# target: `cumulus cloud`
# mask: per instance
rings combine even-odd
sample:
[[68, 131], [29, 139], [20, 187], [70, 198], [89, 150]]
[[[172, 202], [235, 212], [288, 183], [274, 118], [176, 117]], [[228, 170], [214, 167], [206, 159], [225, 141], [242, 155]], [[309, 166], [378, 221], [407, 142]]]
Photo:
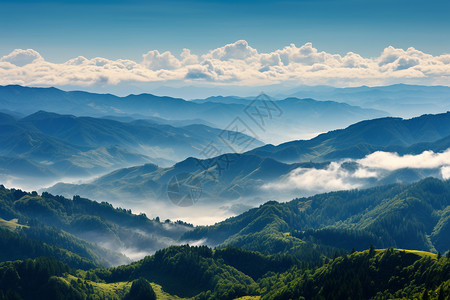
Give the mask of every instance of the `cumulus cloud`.
[[235, 59], [240, 60], [244, 60], [255, 56], [259, 53], [254, 49], [248, 45], [247, 41], [243, 40], [240, 40], [234, 43], [225, 45], [226, 46], [221, 47], [209, 52], [209, 53], [203, 56], [207, 59], [213, 58], [211, 59], [228, 60]]
[[142, 64], [148, 68], [154, 70], [166, 69], [169, 70], [175, 69], [180, 67], [181, 65], [180, 61], [168, 51], [164, 52], [165, 53], [160, 54], [158, 50], [153, 50], [143, 55], [143, 60]]
[[259, 85], [283, 83], [302, 84], [328, 84], [337, 86], [372, 85], [399, 83], [420, 83], [450, 85], [450, 54], [434, 56], [411, 47], [405, 50], [390, 46], [384, 49], [378, 57], [364, 57], [354, 52], [349, 52], [344, 55], [321, 51], [309, 43], [299, 46], [291, 44], [281, 49], [265, 53], [259, 52], [244, 40], [240, 40], [202, 54], [194, 54], [188, 49], [183, 49], [179, 55], [174, 55], [169, 51], [161, 52], [153, 49], [142, 55], [142, 62], [137, 62], [125, 59], [113, 60], [105, 58], [88, 58], [80, 56], [59, 64], [47, 61], [36, 51], [32, 49], [24, 50], [18, 49], [0, 58], [0, 84], [47, 85], [57, 85], [86, 86], [100, 84], [114, 85], [123, 82], [154, 82], [163, 81], [208, 82], [224, 84]]
[[423, 153], [415, 155], [401, 155], [394, 153], [378, 151], [358, 160], [346, 160], [342, 162], [332, 162], [325, 169], [303, 168], [298, 168], [292, 171], [278, 181], [265, 184], [262, 188], [267, 191], [279, 190], [284, 192], [291, 191], [302, 191], [321, 192], [359, 188], [369, 185], [392, 174], [391, 172], [403, 169], [417, 169], [428, 170], [433, 169], [438, 170], [439, 177], [443, 179], [450, 179], [450, 148], [445, 151], [438, 153], [431, 151], [424, 151]]
[[32, 49], [23, 50], [21, 49], [17, 49], [5, 56], [3, 56], [0, 60], [0, 62], [8, 62], [19, 67], [21, 67], [34, 62], [37, 61], [43, 61], [43, 59], [40, 54], [36, 51]]

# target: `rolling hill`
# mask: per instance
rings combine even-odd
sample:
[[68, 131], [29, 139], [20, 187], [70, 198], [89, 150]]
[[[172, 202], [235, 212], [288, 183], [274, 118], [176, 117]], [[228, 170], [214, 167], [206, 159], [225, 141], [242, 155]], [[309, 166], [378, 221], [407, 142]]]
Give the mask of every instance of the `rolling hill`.
[[[359, 122], [344, 129], [332, 131], [309, 140], [294, 141], [277, 146], [269, 145], [260, 147], [242, 154], [231, 153], [204, 160], [189, 158], [168, 168], [161, 168], [149, 165], [139, 166], [117, 170], [85, 184], [71, 184], [59, 183], [47, 189], [52, 193], [69, 196], [75, 194], [95, 199], [107, 199], [111, 201], [122, 199], [137, 199], [143, 203], [168, 203], [167, 188], [170, 179], [179, 174], [191, 174], [195, 180], [199, 180], [202, 190], [202, 196], [197, 205], [223, 204], [224, 209], [232, 210], [233, 205], [240, 205], [243, 209], [263, 203], [264, 199], [274, 199], [280, 201], [286, 201], [295, 197], [328, 191], [352, 188], [361, 188], [393, 183], [410, 183], [430, 176], [445, 179], [442, 167], [445, 167], [446, 152], [450, 145], [450, 113], [435, 115], [428, 115], [406, 120], [398, 118], [383, 118]], [[399, 155], [424, 155], [432, 150], [437, 155], [443, 155], [441, 164], [430, 166], [401, 165], [391, 168], [382, 164], [385, 159], [401, 159]], [[383, 151], [375, 157], [377, 151]], [[329, 183], [334, 180], [334, 185]]]
[[[179, 237], [187, 231], [192, 230], [192, 226], [181, 221], [175, 222], [168, 220], [161, 222], [158, 217], [150, 221], [145, 214], [133, 214], [130, 209], [114, 208], [111, 204], [104, 202], [100, 203], [76, 196], [70, 199], [45, 193], [39, 196], [36, 192], [28, 193], [14, 189], [10, 189], [0, 186], [0, 228], [2, 249], [0, 255], [3, 260], [12, 260], [28, 258], [35, 258], [39, 256], [54, 256], [73, 267], [84, 268], [119, 265], [130, 262], [130, 258], [137, 259], [170, 245], [178, 244]], [[12, 221], [6, 220], [16, 220], [16, 227], [11, 226]]]
[[[204, 148], [213, 143], [222, 151], [234, 145], [232, 141], [224, 142], [219, 136], [231, 133], [203, 125], [191, 125], [180, 127], [159, 124], [146, 120], [133, 120], [129, 122], [122, 122], [106, 119], [87, 117], [76, 117], [72, 115], [62, 115], [40, 111], [26, 117], [19, 119], [6, 114], [0, 114], [0, 170], [4, 177], [14, 176], [16, 181], [38, 181], [42, 186], [63, 177], [88, 177], [123, 167], [151, 162], [163, 166], [171, 165], [175, 161], [184, 159], [189, 156], [199, 155]], [[246, 139], [249, 143], [249, 147], [255, 147], [263, 144], [259, 141], [243, 134], [238, 133], [235, 140]]]
[[[147, 219], [144, 215], [134, 215], [124, 209], [116, 209], [106, 203], [98, 203], [75, 196], [72, 200], [46, 193], [40, 195], [1, 188], [1, 216], [4, 220], [19, 219], [0, 222], [0, 234], [4, 243], [0, 257], [23, 260], [0, 262], [0, 297], [31, 299], [38, 297], [83, 299], [90, 296], [124, 300], [138, 282], [142, 289], [154, 289], [157, 297], [172, 299], [183, 298], [206, 299], [247, 299], [356, 298], [373, 299], [394, 297], [444, 299], [450, 292], [448, 236], [450, 228], [449, 207], [450, 182], [429, 178], [416, 183], [389, 185], [363, 190], [353, 190], [321, 194], [284, 203], [270, 201], [245, 213], [210, 226], [192, 227], [182, 222], [173, 223]], [[97, 246], [109, 241], [114, 249], [120, 249], [120, 243], [143, 250], [153, 243], [149, 240], [162, 241], [163, 237], [169, 243], [198, 243], [216, 246], [214, 250], [205, 246], [171, 246], [133, 263], [112, 268], [99, 268], [111, 254]], [[56, 258], [35, 257], [39, 255], [48, 255]], [[22, 251], [12, 251], [18, 244]], [[447, 252], [446, 258], [440, 252]]]
[[296, 199], [286, 203], [270, 202], [214, 225], [199, 227], [185, 234], [183, 238], [187, 240], [201, 240], [211, 246], [235, 246], [250, 250], [272, 253], [288, 251], [295, 251], [307, 242], [348, 250], [353, 249], [365, 250], [372, 244], [380, 248], [394, 247], [399, 248], [444, 252], [450, 249], [450, 241], [445, 238], [450, 232], [450, 220], [448, 212], [450, 205], [450, 182], [429, 178], [410, 185], [389, 185], [363, 190], [355, 190], [334, 192]]

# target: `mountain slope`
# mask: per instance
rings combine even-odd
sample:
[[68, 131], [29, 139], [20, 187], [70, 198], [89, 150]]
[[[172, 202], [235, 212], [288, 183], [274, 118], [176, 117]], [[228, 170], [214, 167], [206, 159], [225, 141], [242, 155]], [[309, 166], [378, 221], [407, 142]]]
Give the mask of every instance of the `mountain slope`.
[[[148, 219], [145, 214], [135, 215], [129, 210], [114, 207], [106, 202], [99, 203], [77, 196], [70, 200], [66, 198], [45, 193], [40, 196], [35, 192], [27, 193], [20, 190], [10, 189], [0, 186], [0, 218], [7, 220], [18, 219], [20, 223], [27, 226], [16, 229], [18, 235], [17, 240], [21, 236], [25, 238], [44, 242], [53, 247], [65, 249], [89, 260], [98, 265], [106, 266], [123, 264], [130, 261], [119, 252], [130, 256], [135, 259], [177, 242], [178, 238], [192, 227], [182, 222], [172, 223], [168, 221], [162, 224], [159, 219], [153, 220]], [[10, 256], [15, 254], [13, 250], [9, 255], [10, 259], [24, 258]]]
[[44, 185], [62, 177], [88, 177], [123, 167], [151, 162], [165, 166], [171, 165], [175, 161], [183, 159], [189, 156], [197, 156], [212, 142], [221, 151], [229, 150], [241, 139], [247, 140], [250, 148], [262, 145], [260, 141], [239, 133], [235, 135], [236, 141], [223, 141], [221, 135], [230, 135], [230, 132], [202, 125], [191, 125], [183, 127], [176, 127], [158, 124], [145, 120], [134, 120], [130, 122], [120, 122], [112, 120], [87, 117], [76, 117], [72, 115], [62, 115], [41, 111], [20, 119], [4, 114], [0, 114], [0, 169], [6, 178], [13, 176], [15, 182], [21, 181], [25, 183], [29, 181]]
[[[251, 250], [274, 252], [292, 250], [307, 241], [348, 250], [352, 248], [365, 249], [371, 244], [381, 247], [394, 247], [432, 251], [446, 252], [450, 245], [442, 240], [448, 229], [448, 216], [446, 212], [450, 206], [450, 181], [442, 181], [430, 178], [411, 185], [388, 185], [365, 190], [356, 190], [335, 192], [298, 199], [285, 203], [270, 202], [236, 217], [231, 218], [212, 226], [198, 227], [194, 230], [185, 234], [184, 238], [188, 240], [204, 240], [207, 245], [232, 245]], [[433, 232], [433, 240], [428, 239]]]
[[[360, 122], [341, 130], [332, 131], [310, 140], [294, 141], [277, 146], [269, 145], [263, 146], [239, 155], [230, 153], [204, 160], [189, 158], [169, 168], [158, 168], [147, 165], [118, 170], [82, 185], [60, 183], [47, 189], [52, 193], [68, 195], [78, 194], [96, 199], [146, 199], [151, 203], [167, 201], [167, 187], [172, 177], [181, 174], [191, 174], [201, 187], [202, 195], [197, 205], [224, 202], [225, 206], [231, 206], [235, 204], [251, 206], [258, 205], [269, 199], [284, 201], [300, 196], [334, 190], [369, 187], [393, 183], [410, 183], [430, 176], [445, 179], [444, 171], [447, 150], [450, 146], [450, 113], [435, 115], [425, 115], [414, 119], [384, 118]], [[419, 155], [425, 151], [432, 151], [436, 153], [430, 156], [442, 156], [442, 164], [431, 166], [409, 165], [395, 167], [378, 165], [389, 159], [393, 161], [402, 159], [393, 153]], [[370, 158], [372, 165], [361, 159], [377, 151], [387, 152]]]
[[250, 151], [247, 153], [265, 157], [270, 157], [284, 162], [319, 161], [340, 158], [361, 158], [370, 153], [377, 151], [394, 151], [401, 150], [414, 144], [423, 143], [428, 143], [447, 138], [450, 134], [450, 112], [434, 115], [425, 115], [411, 119], [391, 118], [385, 118], [363, 121], [352, 125], [344, 129], [331, 131], [320, 135], [310, 140], [301, 140], [284, 143], [277, 146], [267, 145]]
[[430, 253], [392, 249], [376, 250], [372, 249], [334, 258], [319, 268], [304, 270], [297, 261], [291, 261], [291, 269], [285, 270], [268, 271], [264, 277], [256, 281], [241, 270], [251, 272], [261, 267], [271, 269], [270, 264], [278, 260], [257, 253], [241, 252], [246, 258], [261, 263], [247, 268], [242, 263], [232, 264], [215, 251], [205, 247], [180, 246], [168, 248], [131, 265], [110, 269], [100, 269], [84, 272], [73, 270], [55, 259], [41, 258], [30, 260], [0, 263], [0, 297], [7, 299], [13, 298], [33, 299], [37, 298], [70, 299], [102, 298], [109, 299], [129, 299], [134, 288], [134, 294], [151, 295], [142, 299], [184, 299], [178, 296], [194, 299], [222, 300], [231, 299], [375, 299], [383, 298], [434, 299], [447, 299], [450, 293], [450, 262], [448, 258], [439, 258]]

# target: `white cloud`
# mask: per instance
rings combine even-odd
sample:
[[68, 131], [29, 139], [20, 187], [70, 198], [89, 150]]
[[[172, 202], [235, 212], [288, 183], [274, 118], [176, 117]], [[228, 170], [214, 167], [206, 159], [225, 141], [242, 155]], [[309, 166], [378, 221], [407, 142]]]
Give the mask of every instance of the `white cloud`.
[[168, 51], [161, 53], [156, 49], [143, 54], [142, 63], [124, 59], [114, 60], [99, 57], [90, 59], [80, 56], [61, 64], [45, 61], [39, 53], [32, 49], [24, 50], [18, 49], [0, 58], [0, 84], [89, 86], [90, 85], [113, 85], [123, 82], [156, 82], [161, 81], [210, 82], [223, 84], [258, 85], [284, 83], [317, 85], [315, 84], [328, 84], [336, 86], [377, 85], [400, 83], [419, 83], [450, 85], [450, 54], [435, 56], [423, 52], [411, 47], [405, 50], [390, 46], [384, 49], [379, 57], [369, 58], [350, 51], [344, 55], [330, 53], [316, 49], [310, 42], [298, 47], [293, 44], [272, 52], [262, 53], [252, 48], [244, 39], [212, 50], [202, 55], [193, 54], [189, 49], [184, 49], [178, 57]]
[[155, 70], [165, 69], [170, 70], [175, 69], [180, 67], [181, 65], [180, 61], [168, 51], [164, 52], [165, 53], [160, 54], [158, 50], [153, 50], [143, 55], [143, 65], [150, 69]]
[[235, 59], [239, 60], [243, 60], [251, 57], [257, 55], [257, 51], [248, 45], [247, 41], [244, 40], [240, 40], [234, 43], [229, 44], [211, 51], [203, 57], [206, 59], [210, 59], [229, 60]]
[[351, 182], [350, 177], [351, 175], [349, 171], [342, 168], [340, 163], [333, 162], [326, 169], [302, 168], [298, 168], [289, 173], [289, 175], [275, 183], [264, 184], [263, 189], [267, 190], [276, 189], [284, 191], [291, 190], [306, 190], [310, 191], [323, 190], [336, 190], [351, 189], [359, 186]]
[[358, 161], [362, 166], [373, 168], [379, 168], [391, 171], [404, 168], [413, 168], [417, 169], [436, 168], [446, 165], [450, 165], [450, 148], [446, 151], [441, 153], [435, 153], [432, 151], [424, 151], [423, 153], [416, 155], [407, 155], [401, 156], [396, 153], [392, 153], [379, 151], [373, 153]]
[[[438, 153], [431, 151], [424, 151], [423, 153], [415, 155], [400, 155], [393, 153], [379, 151], [368, 155], [362, 159], [356, 160], [346, 160], [342, 162], [332, 162], [328, 167], [323, 169], [303, 168], [297, 168], [276, 182], [268, 183], [263, 186], [263, 190], [268, 191], [278, 190], [284, 192], [291, 191], [300, 191], [321, 192], [350, 189], [363, 187], [372, 182], [382, 178], [388, 175], [393, 171], [403, 169], [435, 169], [440, 170], [440, 174], [443, 179], [450, 179], [450, 148], [445, 151]], [[348, 167], [349, 162], [353, 167]]]
[[441, 172], [443, 179], [450, 179], [450, 166], [445, 166], [441, 168]]
[[17, 49], [5, 56], [3, 56], [0, 60], [0, 62], [8, 62], [19, 67], [21, 67], [34, 62], [39, 61], [43, 61], [43, 59], [39, 53], [32, 49], [23, 50], [21, 49]]

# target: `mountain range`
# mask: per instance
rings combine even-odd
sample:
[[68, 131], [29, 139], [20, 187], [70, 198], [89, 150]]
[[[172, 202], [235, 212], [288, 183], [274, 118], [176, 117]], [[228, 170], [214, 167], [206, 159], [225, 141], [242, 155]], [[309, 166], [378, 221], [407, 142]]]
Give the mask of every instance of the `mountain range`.
[[[428, 113], [445, 111], [448, 88], [396, 85], [386, 87], [337, 89], [325, 87], [295, 89], [273, 99], [262, 93], [257, 97], [217, 96], [189, 101], [146, 94], [122, 97], [82, 92], [66, 92], [53, 88], [0, 87], [0, 180], [12, 189], [0, 184], [0, 299], [194, 299], [198, 300], [351, 299], [449, 299], [450, 292], [450, 112], [403, 119], [388, 115], [415, 115], [424, 107]], [[19, 181], [39, 187], [55, 180], [62, 181], [48, 188], [27, 192], [17, 188]], [[336, 99], [350, 104], [312, 99]]]
[[[17, 112], [21, 114], [31, 114], [41, 110], [63, 114], [74, 114], [81, 116], [102, 117], [106, 116], [129, 117], [144, 119], [148, 117], [165, 122], [169, 121], [208, 124], [218, 128], [224, 129], [235, 124], [237, 117], [247, 133], [252, 132], [251, 136], [266, 142], [277, 143], [303, 137], [311, 137], [318, 133], [345, 126], [357, 121], [390, 115], [386, 112], [373, 109], [367, 109], [342, 103], [330, 101], [318, 101], [311, 99], [290, 98], [274, 101], [265, 97], [256, 97], [245, 102], [236, 103], [220, 101], [187, 101], [179, 98], [161, 97], [149, 94], [131, 95], [124, 97], [119, 97], [109, 94], [96, 94], [77, 91], [67, 92], [54, 88], [33, 88], [12, 86], [0, 86], [0, 110], [7, 112]], [[284, 128], [293, 128], [288, 133]]]
[[[332, 131], [309, 140], [294, 141], [276, 146], [267, 145], [254, 149], [242, 154], [230, 153], [204, 160], [191, 157], [168, 168], [162, 168], [150, 164], [117, 170], [85, 184], [71, 184], [59, 183], [45, 190], [53, 193], [69, 196], [75, 194], [91, 198], [115, 202], [121, 199], [132, 199], [146, 205], [161, 203], [171, 204], [168, 198], [168, 185], [172, 178], [180, 174], [192, 174], [192, 181], [197, 180], [202, 190], [202, 195], [196, 206], [220, 205], [224, 210], [241, 212], [268, 199], [283, 201], [301, 195], [306, 195], [339, 189], [368, 187], [399, 182], [410, 183], [429, 176], [440, 178], [447, 178], [443, 168], [448, 165], [447, 153], [450, 146], [450, 113], [434, 115], [426, 115], [412, 119], [384, 118], [360, 122], [341, 130]], [[401, 155], [427, 155], [426, 153], [443, 156], [440, 163], [428, 166], [418, 166], [396, 163], [402, 159]]]
[[[353, 190], [322, 194], [307, 198], [295, 199], [287, 203], [268, 202], [243, 214], [210, 226], [193, 227], [182, 222], [150, 220], [144, 215], [135, 215], [124, 209], [116, 209], [107, 203], [97, 203], [77, 196], [71, 200], [46, 193], [39, 194], [0, 188], [1, 214], [11, 221], [0, 219], [1, 250], [0, 277], [0, 296], [6, 299], [15, 298], [32, 299], [37, 297], [80, 299], [97, 296], [101, 298], [124, 299], [134, 294], [148, 295], [144, 299], [178, 299], [183, 298], [206, 299], [261, 299], [336, 298], [418, 298], [445, 299], [449, 294], [450, 255], [443, 257], [440, 252], [450, 248], [447, 237], [450, 233], [449, 202], [450, 182], [429, 178], [416, 183], [388, 185], [364, 190]], [[133, 263], [112, 268], [98, 267], [114, 263], [123, 263], [126, 258], [99, 246], [106, 241], [113, 241], [111, 248], [124, 251], [119, 245], [133, 246], [137, 249], [148, 249], [149, 245], [165, 247], [159, 243], [165, 239], [170, 243], [200, 243], [216, 246], [214, 250], [206, 246], [171, 246]]]
[[387, 111], [393, 115], [409, 118], [426, 113], [437, 113], [450, 110], [450, 95], [450, 87], [446, 86], [428, 86], [400, 84], [385, 86], [376, 86], [370, 87], [366, 86], [356, 87], [338, 88], [327, 86], [313, 86], [315, 87], [304, 86], [292, 89], [288, 91], [280, 91], [276, 97], [288, 97], [313, 98], [319, 100], [327, 100], [332, 99], [336, 101], [341, 101], [353, 105], [359, 105], [365, 107], [383, 110]]
[[5, 176], [13, 176], [22, 181], [36, 179], [47, 184], [52, 181], [64, 178], [89, 177], [110, 171], [118, 168], [150, 162], [163, 166], [168, 166], [189, 156], [198, 156], [212, 142], [220, 151], [230, 150], [234, 144], [234, 140], [223, 141], [220, 136], [233, 134], [236, 141], [246, 140], [249, 147], [262, 146], [262, 142], [244, 134], [225, 131], [204, 125], [190, 125], [179, 127], [156, 123], [150, 120], [135, 120], [128, 122], [121, 122], [109, 119], [88, 117], [78, 117], [41, 111], [19, 119], [15, 117], [4, 113], [0, 113], [0, 171]]
[[[198, 101], [206, 100], [198, 98], [205, 98], [215, 95], [209, 100], [219, 101], [223, 98], [227, 101], [236, 101], [245, 100], [250, 95], [258, 94], [260, 91], [264, 91], [276, 99], [282, 99], [293, 97], [302, 99], [306, 98], [310, 98], [323, 101], [332, 100], [346, 103], [354, 105], [386, 111], [392, 115], [401, 117], [408, 118], [424, 114], [434, 114], [450, 110], [449, 98], [450, 90], [449, 86], [432, 86], [405, 84], [397, 84], [382, 86], [336, 87], [324, 85], [312, 86], [305, 85], [295, 86], [285, 86], [281, 84], [275, 85], [253, 87], [245, 86], [229, 86], [209, 88], [205, 86], [198, 87], [194, 86], [188, 86], [175, 88], [167, 87], [161, 87], [151, 92], [157, 95], [165, 95], [175, 97], [184, 97], [188, 99], [199, 99]], [[215, 97], [219, 95], [227, 96], [236, 95], [230, 97]], [[245, 97], [238, 97], [238, 95], [245, 95]]]

